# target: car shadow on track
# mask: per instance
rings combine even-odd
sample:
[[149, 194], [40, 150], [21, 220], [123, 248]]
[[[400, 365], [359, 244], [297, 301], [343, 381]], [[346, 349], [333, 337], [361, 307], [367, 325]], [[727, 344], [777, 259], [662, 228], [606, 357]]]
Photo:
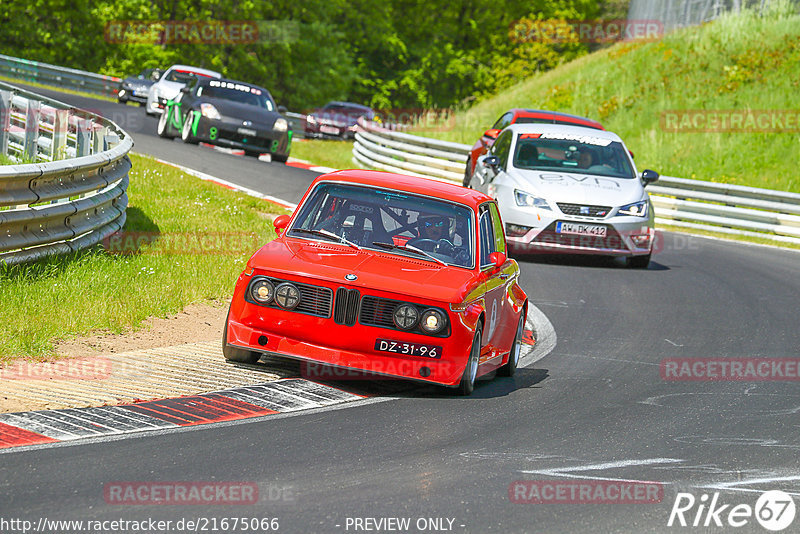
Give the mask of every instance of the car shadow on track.
[[[533, 264], [562, 265], [575, 267], [594, 268], [626, 269], [625, 260], [622, 258], [576, 254], [555, 254], [533, 253], [524, 254], [512, 253], [512, 257], [521, 263]], [[671, 270], [667, 266], [651, 260], [647, 269], [641, 269], [648, 271], [660, 271]]]

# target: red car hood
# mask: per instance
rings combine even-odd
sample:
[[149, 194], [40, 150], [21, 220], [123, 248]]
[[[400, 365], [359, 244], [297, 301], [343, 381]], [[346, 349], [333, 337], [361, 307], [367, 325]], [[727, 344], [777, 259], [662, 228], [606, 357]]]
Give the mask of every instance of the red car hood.
[[[267, 244], [254, 254], [248, 265], [256, 269], [262, 269], [274, 274], [282, 273], [319, 279], [349, 286], [390, 292], [448, 303], [462, 302], [466, 291], [471, 290], [480, 280], [480, 274], [463, 268], [447, 267], [429, 261], [365, 249], [359, 250], [341, 245], [309, 241], [280, 238]], [[358, 278], [354, 281], [345, 280], [346, 274], [355, 274]]]

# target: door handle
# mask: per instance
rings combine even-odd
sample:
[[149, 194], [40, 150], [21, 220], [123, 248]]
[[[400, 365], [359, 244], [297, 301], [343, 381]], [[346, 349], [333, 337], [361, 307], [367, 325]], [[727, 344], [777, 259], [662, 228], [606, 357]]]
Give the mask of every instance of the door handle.
[[503, 280], [507, 280], [510, 276], [509, 274], [505, 273], [501, 273], [499, 276], [500, 279]]

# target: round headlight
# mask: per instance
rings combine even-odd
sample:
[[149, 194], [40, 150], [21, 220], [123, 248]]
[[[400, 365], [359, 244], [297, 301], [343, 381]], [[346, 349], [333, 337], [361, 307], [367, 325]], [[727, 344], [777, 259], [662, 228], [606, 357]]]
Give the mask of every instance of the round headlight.
[[286, 282], [277, 286], [275, 293], [275, 299], [279, 306], [288, 310], [294, 309], [300, 303], [300, 292], [293, 284]]
[[414, 327], [417, 323], [419, 316], [417, 308], [409, 304], [401, 304], [395, 308], [393, 315], [394, 322], [397, 327], [404, 330], [408, 330]]
[[279, 132], [286, 132], [288, 129], [288, 123], [285, 119], [281, 118], [279, 118], [274, 122], [273, 129], [274, 131]]
[[446, 326], [446, 320], [443, 314], [439, 310], [433, 309], [429, 309], [424, 311], [421, 318], [421, 327], [426, 333], [435, 334], [441, 331]]
[[273, 299], [275, 291], [273, 284], [269, 280], [261, 279], [252, 284], [250, 291], [251, 297], [257, 302], [261, 304], [269, 304]]

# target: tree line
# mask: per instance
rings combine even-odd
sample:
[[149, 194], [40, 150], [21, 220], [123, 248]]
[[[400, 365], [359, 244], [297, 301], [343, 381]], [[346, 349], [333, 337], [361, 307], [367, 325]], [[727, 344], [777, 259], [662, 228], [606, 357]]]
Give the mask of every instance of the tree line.
[[[582, 42], [573, 35], [558, 39], [538, 39], [525, 32], [541, 22], [624, 18], [627, 7], [625, 0], [425, 0], [242, 0], [236, 3], [219, 0], [12, 0], [0, 3], [0, 51], [5, 54], [104, 74], [127, 76], [148, 67], [166, 67], [177, 62], [221, 71], [224, 76], [268, 87], [278, 102], [293, 110], [309, 110], [331, 100], [352, 100], [380, 109], [437, 109], [462, 107], [525, 78], [588, 52], [593, 45]], [[257, 40], [249, 32], [254, 23], [260, 30]], [[141, 28], [155, 29], [146, 36]], [[131, 22], [147, 23], [137, 29]], [[220, 25], [216, 33], [209, 26]]]

